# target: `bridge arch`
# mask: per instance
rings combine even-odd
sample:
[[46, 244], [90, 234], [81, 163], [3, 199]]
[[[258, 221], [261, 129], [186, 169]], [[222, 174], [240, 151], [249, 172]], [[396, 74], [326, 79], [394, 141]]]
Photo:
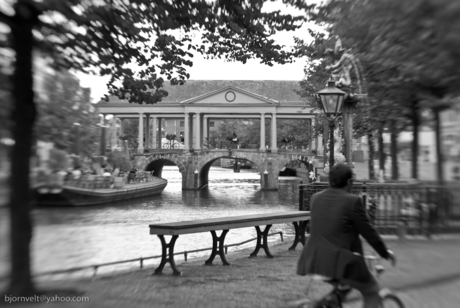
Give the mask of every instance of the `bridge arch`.
[[297, 161], [304, 165], [306, 170], [308, 173], [314, 170], [314, 168], [312, 164], [310, 164], [310, 161], [314, 158], [313, 156], [301, 155], [291, 154], [293, 155], [286, 155], [283, 159], [279, 160], [279, 164], [278, 166], [280, 170], [281, 170], [291, 162], [296, 161]]
[[[263, 174], [264, 171], [263, 166], [260, 162], [260, 160], [257, 156], [249, 155], [249, 157], [245, 155], [232, 155], [232, 153], [223, 153], [219, 151], [214, 153], [203, 156], [201, 160], [199, 160], [196, 166], [196, 170], [198, 171], [198, 187], [202, 188], [208, 185], [209, 181], [209, 171], [213, 163], [218, 159], [224, 158], [233, 159], [245, 160], [249, 161], [255, 165], [258, 169], [260, 174]], [[263, 180], [261, 176], [261, 185], [263, 188]]]
[[182, 175], [182, 184], [184, 188], [184, 181], [186, 180], [187, 170], [188, 164], [184, 160], [181, 153], [156, 153], [158, 154], [144, 155], [137, 155], [135, 158], [135, 165], [138, 170], [153, 171], [153, 175], [158, 177], [162, 177], [162, 173], [164, 165], [168, 162], [174, 163], [179, 169], [179, 171]]
[[256, 165], [259, 171], [262, 190], [278, 190], [278, 177], [281, 170], [285, 165], [292, 161], [300, 161], [311, 169], [311, 165], [307, 162], [310, 160], [308, 156], [297, 153], [270, 153], [257, 151], [222, 149], [217, 150], [199, 151], [193, 153], [180, 151], [174, 152], [162, 152], [135, 156], [135, 165], [138, 170], [153, 171], [155, 176], [161, 177], [163, 166], [169, 161], [177, 165], [182, 175], [182, 190], [196, 190], [205, 187], [209, 181], [208, 177], [210, 168], [214, 161], [221, 158], [236, 158], [249, 161]]

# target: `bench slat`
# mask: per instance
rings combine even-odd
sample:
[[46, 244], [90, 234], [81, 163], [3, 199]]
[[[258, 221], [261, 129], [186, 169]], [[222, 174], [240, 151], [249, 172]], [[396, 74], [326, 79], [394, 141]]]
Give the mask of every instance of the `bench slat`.
[[309, 220], [310, 218], [310, 212], [306, 211], [290, 211], [288, 212], [259, 214], [235, 216], [210, 219], [195, 220], [161, 224], [153, 224], [149, 225], [150, 230], [150, 234], [165, 235], [177, 235], [220, 230], [240, 228], [263, 225]]

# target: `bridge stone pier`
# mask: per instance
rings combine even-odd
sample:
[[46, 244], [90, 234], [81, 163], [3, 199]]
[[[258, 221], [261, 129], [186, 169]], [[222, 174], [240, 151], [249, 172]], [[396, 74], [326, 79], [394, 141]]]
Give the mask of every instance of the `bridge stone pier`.
[[152, 171], [155, 176], [162, 177], [163, 166], [169, 161], [177, 165], [182, 175], [182, 190], [198, 190], [208, 186], [208, 176], [210, 168], [215, 161], [221, 158], [237, 158], [241, 160], [247, 160], [256, 165], [259, 171], [261, 187], [264, 190], [278, 190], [278, 177], [281, 170], [287, 163], [294, 160], [298, 160], [302, 161], [306, 164], [309, 159], [305, 152], [298, 152], [272, 153], [264, 151], [237, 149], [217, 149], [213, 150], [190, 151], [176, 150], [162, 150], [147, 154], [140, 154], [135, 156], [135, 165], [138, 170]]

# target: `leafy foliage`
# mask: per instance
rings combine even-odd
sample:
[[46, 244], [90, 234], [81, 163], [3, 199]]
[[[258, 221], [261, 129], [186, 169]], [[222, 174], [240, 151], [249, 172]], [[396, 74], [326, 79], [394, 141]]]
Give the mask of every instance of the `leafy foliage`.
[[176, 138], [176, 134], [166, 134], [165, 138], [170, 141], [175, 140]]
[[362, 104], [358, 110], [355, 128], [360, 128], [359, 135], [375, 128], [373, 119], [377, 118], [385, 122], [389, 119], [399, 119], [399, 130], [407, 126], [405, 118], [411, 118], [414, 105], [427, 106], [424, 102], [429, 102], [429, 108], [444, 108], [449, 105], [452, 96], [459, 92], [458, 84], [460, 80], [459, 55], [460, 40], [457, 34], [460, 28], [460, 23], [457, 17], [460, 10], [459, 2], [446, 0], [384, 1], [347, 1], [331, 0], [309, 12], [310, 18], [317, 23], [326, 26], [327, 32], [311, 32], [315, 39], [310, 45], [299, 40], [299, 48], [313, 61], [323, 58], [327, 61], [331, 61], [326, 51], [335, 43], [337, 37], [362, 61], [366, 77], [370, 99], [368, 105]]
[[286, 138], [289, 143], [292, 147], [299, 148], [303, 147], [305, 148], [309, 148], [313, 132], [310, 123], [310, 119], [277, 119], [277, 132], [278, 140], [281, 144], [283, 138]]
[[129, 172], [132, 168], [132, 164], [128, 155], [121, 151], [115, 150], [111, 152], [110, 152], [108, 156], [107, 161], [114, 169], [119, 168], [120, 172]]
[[49, 160], [48, 165], [51, 170], [56, 171], [63, 170], [67, 169], [69, 163], [66, 152], [58, 149], [51, 149], [49, 153]]
[[138, 146], [138, 135], [139, 121], [134, 119], [124, 119], [123, 122], [123, 129], [124, 135], [120, 137], [123, 140], [127, 140], [129, 149], [130, 148], [137, 148]]
[[75, 143], [77, 136], [76, 125], [85, 128], [78, 131], [82, 150], [88, 156], [94, 153], [95, 148], [95, 144], [98, 140], [98, 128], [96, 124], [99, 119], [94, 107], [90, 104], [89, 89], [83, 88], [79, 85], [79, 80], [73, 75], [68, 72], [54, 72], [54, 74], [46, 73], [43, 78], [43, 90], [40, 94], [38, 109], [38, 116], [34, 131], [38, 139], [44, 141], [53, 142], [57, 148], [70, 151]]
[[[270, 37], [278, 30], [295, 30], [305, 21], [305, 17], [283, 14], [279, 11], [267, 12], [262, 10], [265, 1], [256, 0], [218, 1], [210, 2], [205, 0], [185, 1], [116, 0], [96, 2], [88, 0], [46, 0], [41, 2], [23, 1], [17, 0], [17, 6], [26, 6], [41, 18], [35, 25], [35, 45], [54, 59], [57, 66], [111, 76], [109, 87], [110, 93], [132, 102], [152, 104], [159, 101], [168, 94], [160, 88], [166, 79], [173, 84], [182, 84], [190, 77], [185, 68], [192, 66], [193, 51], [205, 55], [210, 58], [224, 58], [229, 61], [239, 61], [245, 63], [248, 59], [258, 58], [266, 65], [289, 63], [296, 54], [294, 50], [286, 51], [284, 46], [279, 45]], [[303, 1], [285, 0], [284, 4], [301, 9], [310, 8]], [[9, 17], [3, 16], [3, 21], [10, 21]], [[132, 63], [136, 66], [136, 70], [131, 69]]]
[[[82, 0], [13, 0], [0, 7], [0, 22], [7, 25], [11, 30], [8, 37], [0, 36], [0, 44], [12, 49], [15, 54], [14, 72], [12, 76], [12, 96], [14, 101], [12, 135], [16, 142], [13, 148], [12, 172], [10, 199], [12, 246], [11, 256], [12, 270], [8, 295], [31, 295], [36, 294], [31, 277], [29, 245], [32, 237], [32, 223], [29, 215], [32, 196], [23, 193], [29, 190], [29, 156], [32, 144], [32, 132], [36, 114], [32, 72], [32, 53], [35, 48], [52, 59], [54, 67], [110, 75], [109, 92], [123, 99], [142, 104], [154, 104], [168, 94], [162, 88], [165, 78], [173, 84], [183, 84], [189, 77], [186, 68], [192, 66], [193, 51], [213, 57], [223, 57], [227, 60], [244, 62], [252, 58], [259, 58], [263, 64], [288, 63], [298, 52], [294, 50], [287, 51], [273, 40], [272, 35], [281, 30], [296, 30], [305, 20], [305, 16], [294, 17], [277, 11], [268, 13], [262, 9], [265, 1], [257, 0], [221, 0], [217, 1], [199, 0], [190, 1], [186, 0], [118, 0], [104, 1]], [[300, 9], [311, 8], [302, 0], [283, 0], [283, 4]]]
[[[227, 141], [232, 142], [235, 137], [234, 133], [237, 137], [237, 141], [241, 146], [243, 148], [247, 148], [249, 145], [260, 144], [260, 120], [256, 119], [250, 120], [240, 120], [223, 120], [216, 131], [211, 133], [209, 143], [211, 148], [227, 146]], [[293, 147], [301, 148], [303, 146], [308, 148], [311, 137], [310, 121], [305, 119], [299, 120], [277, 119], [277, 127], [278, 145], [282, 145], [282, 138], [288, 138]], [[265, 129], [266, 137], [266, 144], [271, 146], [271, 138], [270, 121], [266, 121]]]

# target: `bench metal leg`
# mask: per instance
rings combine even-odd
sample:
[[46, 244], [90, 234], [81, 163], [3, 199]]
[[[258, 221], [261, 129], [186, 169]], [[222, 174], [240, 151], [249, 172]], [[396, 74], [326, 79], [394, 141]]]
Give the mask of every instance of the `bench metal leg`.
[[164, 238], [164, 235], [157, 235], [159, 238], [161, 242], [162, 246], [162, 256], [160, 265], [157, 268], [154, 273], [154, 275], [161, 275], [163, 269], [165, 265], [169, 262], [171, 267], [173, 271], [173, 275], [181, 275], [181, 273], [177, 268], [174, 259], [174, 246], [176, 241], [179, 236], [177, 235], [172, 236], [171, 240], [169, 244], [166, 244], [166, 242]]
[[[268, 242], [267, 240], [269, 229], [270, 229], [272, 225], [267, 225], [262, 233], [259, 226], [255, 226], [257, 233], [257, 242], [255, 250], [250, 255], [251, 259], [253, 257], [257, 257], [257, 254], [262, 246], [268, 258], [273, 258], [273, 256], [270, 251], [268, 246]], [[261, 246], [261, 242], [262, 240], [262, 244]]]
[[219, 254], [220, 257], [223, 263], [223, 265], [230, 265], [230, 264], [226, 258], [224, 249], [224, 245], [225, 237], [229, 230], [223, 230], [221, 236], [219, 237], [218, 238], [215, 231], [210, 231], [212, 235], [213, 240], [213, 244], [212, 251], [210, 258], [205, 262], [205, 265], [212, 265], [212, 263], [216, 255]]
[[308, 220], [306, 221], [301, 221], [300, 223], [296, 222], [293, 222], [293, 223], [295, 230], [295, 237], [293, 245], [288, 249], [291, 250], [295, 250], [296, 247], [298, 243], [302, 243], [303, 247], [305, 244], [305, 240], [306, 242], [305, 235], [305, 231], [306, 227], [309, 222]]

